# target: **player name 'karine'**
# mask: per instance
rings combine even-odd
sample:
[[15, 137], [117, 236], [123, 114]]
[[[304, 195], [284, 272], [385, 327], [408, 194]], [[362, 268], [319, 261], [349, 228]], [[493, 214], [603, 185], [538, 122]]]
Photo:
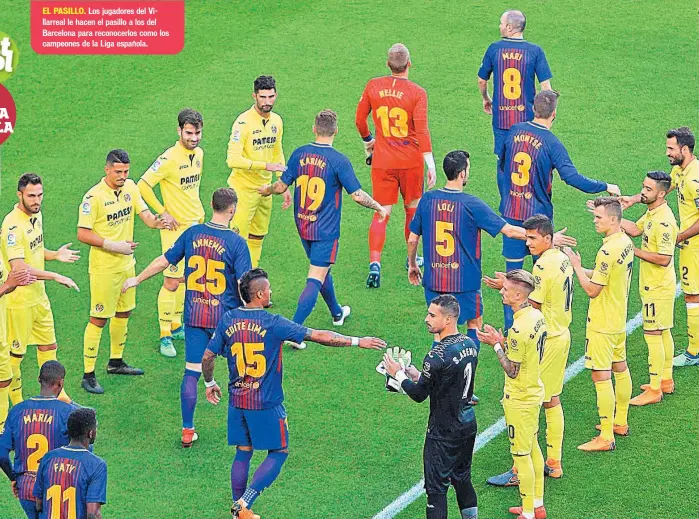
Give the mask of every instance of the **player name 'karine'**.
[[300, 166], [312, 165], [323, 169], [326, 167], [326, 163], [321, 157], [315, 156], [306, 156], [299, 161]]
[[259, 324], [254, 322], [248, 321], [240, 321], [235, 323], [234, 323], [225, 330], [226, 336], [230, 337], [238, 331], [249, 331], [260, 335], [260, 337], [265, 337], [268, 331]]

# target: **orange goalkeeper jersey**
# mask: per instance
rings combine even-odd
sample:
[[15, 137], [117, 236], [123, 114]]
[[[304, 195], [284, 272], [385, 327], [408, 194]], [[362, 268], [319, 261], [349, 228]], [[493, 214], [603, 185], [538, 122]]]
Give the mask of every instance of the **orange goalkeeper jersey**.
[[361, 136], [365, 139], [370, 133], [367, 118], [371, 112], [375, 128], [376, 140], [372, 162], [373, 167], [383, 169], [408, 169], [422, 166], [423, 160], [422, 153], [431, 152], [431, 140], [428, 127], [427, 108], [427, 94], [423, 88], [406, 78], [385, 76], [371, 79], [367, 84], [357, 107], [355, 123]]

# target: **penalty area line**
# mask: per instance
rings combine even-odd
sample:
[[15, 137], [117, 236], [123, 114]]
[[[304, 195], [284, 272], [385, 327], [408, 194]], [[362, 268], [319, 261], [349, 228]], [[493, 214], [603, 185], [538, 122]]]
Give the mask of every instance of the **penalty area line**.
[[[424, 479], [422, 479], [375, 515], [371, 519], [392, 519], [424, 494]], [[506, 430], [506, 424], [503, 416], [499, 420], [477, 435], [474, 448], [474, 453], [478, 451]], [[584, 371], [584, 356], [582, 356], [566, 368], [564, 383], [568, 383], [573, 378]], [[626, 330], [627, 335], [631, 335], [635, 330], [642, 326], [643, 320], [641, 312], [639, 312], [627, 322]], [[681, 292], [681, 287], [678, 282], [676, 290], [676, 298]]]

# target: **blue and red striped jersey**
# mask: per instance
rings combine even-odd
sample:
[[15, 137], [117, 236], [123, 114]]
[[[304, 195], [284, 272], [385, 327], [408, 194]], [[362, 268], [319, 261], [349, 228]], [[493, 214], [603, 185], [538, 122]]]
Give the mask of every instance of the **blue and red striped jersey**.
[[12, 407], [8, 415], [4, 431], [0, 439], [0, 458], [9, 458], [9, 451], [15, 451], [13, 468], [20, 493], [20, 499], [33, 500], [32, 493], [35, 476], [41, 459], [49, 451], [69, 443], [69, 439], [67, 435], [67, 423], [69, 415], [78, 406], [60, 401], [54, 397], [47, 397], [37, 396], [24, 401]]
[[534, 119], [533, 102], [536, 94], [535, 77], [541, 82], [551, 79], [552, 75], [543, 48], [522, 39], [504, 38], [489, 46], [485, 54], [478, 73], [479, 78], [488, 81], [493, 74], [493, 100], [492, 104], [493, 126], [499, 129], [508, 129], [514, 124]]
[[249, 250], [244, 239], [227, 227], [210, 222], [189, 227], [164, 255], [173, 266], [184, 258], [185, 264], [185, 282], [186, 290], [184, 312], [184, 325], [202, 328], [214, 328], [225, 312], [241, 305], [238, 289], [238, 279], [252, 267]]
[[410, 224], [410, 231], [423, 237], [424, 268], [423, 281], [424, 287], [433, 291], [447, 293], [475, 291], [480, 289], [482, 276], [481, 265], [481, 229], [495, 237], [507, 223], [481, 200], [475, 196], [447, 188], [443, 188], [426, 192], [419, 203], [414, 217]]
[[59, 519], [64, 518], [87, 519], [87, 503], [106, 503], [107, 477], [107, 467], [104, 460], [82, 447], [65, 446], [51, 451], [42, 459], [34, 489], [34, 497], [42, 499], [43, 505], [40, 519]]
[[553, 219], [552, 189], [553, 172], [555, 168], [564, 182], [586, 193], [597, 193], [606, 190], [606, 183], [585, 177], [577, 171], [565, 147], [555, 135], [545, 126], [530, 121], [515, 125], [510, 129], [505, 144], [505, 157], [503, 170], [498, 172], [498, 186], [501, 198], [500, 212], [506, 218], [522, 221], [536, 214], [542, 214]]
[[288, 185], [295, 183], [294, 200], [294, 213], [296, 225], [301, 239], [315, 241], [332, 240], [340, 237], [340, 229], [343, 187], [349, 194], [361, 189], [361, 185], [348, 158], [330, 145], [312, 143], [297, 148], [292, 154], [287, 164], [287, 169], [281, 177], [281, 181]]
[[282, 356], [282, 343], [287, 340], [298, 343], [303, 341], [308, 329], [279, 315], [270, 313], [262, 309], [251, 309], [240, 307], [225, 313], [218, 325], [207, 349], [227, 359], [229, 374], [229, 385], [230, 405], [238, 408], [255, 410], [272, 408], [282, 403], [284, 399], [282, 384], [283, 375]]

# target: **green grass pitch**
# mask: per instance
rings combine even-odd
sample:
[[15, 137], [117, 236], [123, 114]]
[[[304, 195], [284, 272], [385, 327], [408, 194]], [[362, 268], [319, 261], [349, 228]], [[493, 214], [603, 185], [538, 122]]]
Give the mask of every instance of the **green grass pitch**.
[[[370, 2], [359, 0], [229, 2], [223, 0], [187, 1], [185, 49], [176, 56], [38, 56], [29, 47], [29, 1], [4, 0], [1, 28], [17, 41], [21, 52], [18, 72], [6, 84], [19, 106], [15, 134], [3, 148], [1, 210], [4, 216], [14, 204], [16, 179], [23, 171], [36, 171], [45, 178], [44, 222], [47, 247], [76, 241], [78, 205], [84, 192], [100, 179], [106, 151], [117, 146], [130, 151], [133, 178], [137, 179], [161, 151], [176, 141], [176, 113], [188, 105], [203, 112], [205, 162], [201, 193], [205, 201], [229, 176], [224, 154], [235, 115], [249, 107], [252, 81], [259, 73], [275, 75], [280, 93], [276, 108], [285, 121], [284, 145], [287, 158], [295, 147], [311, 140], [312, 116], [328, 106], [339, 113], [338, 149], [348, 154], [366, 188], [370, 176], [353, 122], [356, 103], [367, 79], [385, 73], [385, 52], [391, 44], [402, 40], [412, 52], [411, 78], [427, 89], [431, 132], [438, 164], [449, 150], [465, 147], [472, 155], [470, 191], [497, 207], [490, 120], [482, 111], [475, 75], [486, 47], [498, 37], [498, 18], [506, 8], [520, 8], [529, 16], [526, 37], [544, 47], [554, 75], [552, 85], [563, 93], [554, 129], [582, 173], [621, 185], [623, 193], [638, 192], [645, 171], [670, 168], [664, 155], [664, 131], [685, 124], [697, 129], [697, 26], [695, 2], [524, 0], [517, 4], [497, 2]], [[75, 279], [83, 290], [78, 295], [52, 283], [47, 286], [55, 313], [60, 359], [68, 368], [67, 390], [79, 403], [97, 408], [100, 427], [95, 451], [109, 463], [109, 484], [105, 518], [225, 518], [230, 504], [229, 472], [233, 449], [226, 445], [226, 407], [206, 404], [201, 387], [196, 420], [201, 440], [187, 452], [179, 447], [179, 386], [183, 369], [182, 342], [178, 359], [159, 356], [156, 297], [161, 281], [153, 279], [138, 290], [138, 305], [131, 320], [125, 359], [147, 371], [141, 378], [106, 377], [107, 339], [103, 341], [97, 370], [107, 393], [99, 398], [81, 391], [82, 336], [88, 313], [87, 247], [79, 245], [84, 257], [79, 264], [48, 266]], [[313, 344], [304, 352], [285, 351], [287, 408], [290, 416], [291, 454], [280, 478], [258, 501], [254, 509], [265, 518], [353, 519], [371, 517], [422, 478], [421, 451], [428, 407], [384, 392], [382, 379], [374, 372], [379, 353], [327, 349]], [[658, 406], [630, 410], [631, 437], [619, 439], [617, 452], [595, 455], [580, 454], [574, 447], [593, 436], [596, 414], [594, 389], [586, 372], [571, 381], [562, 395], [566, 417], [563, 480], [546, 482], [548, 516], [604, 519], [699, 518], [699, 496], [696, 485], [699, 371], [688, 367], [676, 373], [677, 392]], [[432, 342], [423, 324], [425, 308], [422, 292], [407, 283], [402, 210], [396, 210], [389, 227], [381, 290], [368, 292], [364, 287], [368, 256], [366, 233], [372, 214], [346, 200], [339, 261], [334, 271], [340, 301], [354, 308], [345, 330], [353, 334], [374, 334], [423, 356]], [[278, 198], [261, 263], [271, 274], [276, 312], [291, 316], [308, 267], [289, 212], [281, 212]], [[505, 436], [500, 436], [475, 455], [474, 478], [483, 519], [508, 518], [507, 507], [520, 502], [516, 490], [487, 488], [484, 479], [511, 466]], [[556, 224], [577, 237], [584, 262], [590, 265], [600, 242], [584, 205], [586, 197], [555, 181]], [[491, 350], [484, 346], [476, 380], [480, 431], [499, 419], [503, 373]], [[646, 347], [639, 331], [629, 337], [628, 350], [635, 391], [647, 380]], [[587, 300], [579, 287], [575, 296], [571, 362], [582, 354]], [[160, 253], [157, 233], [136, 225], [138, 270]], [[484, 273], [503, 268], [499, 241], [484, 237]], [[0, 492], [0, 519], [24, 517], [5, 482]], [[484, 288], [486, 322], [502, 324], [500, 296]], [[38, 391], [33, 350], [24, 362], [25, 396]], [[677, 350], [686, 344], [685, 310], [678, 299], [674, 334]], [[307, 323], [318, 328], [332, 325], [322, 301]], [[424, 516], [424, 496], [398, 516], [406, 519]], [[632, 290], [629, 318], [641, 309], [636, 288]], [[643, 209], [635, 207], [628, 216], [639, 217]], [[457, 517], [453, 498], [450, 517]]]

